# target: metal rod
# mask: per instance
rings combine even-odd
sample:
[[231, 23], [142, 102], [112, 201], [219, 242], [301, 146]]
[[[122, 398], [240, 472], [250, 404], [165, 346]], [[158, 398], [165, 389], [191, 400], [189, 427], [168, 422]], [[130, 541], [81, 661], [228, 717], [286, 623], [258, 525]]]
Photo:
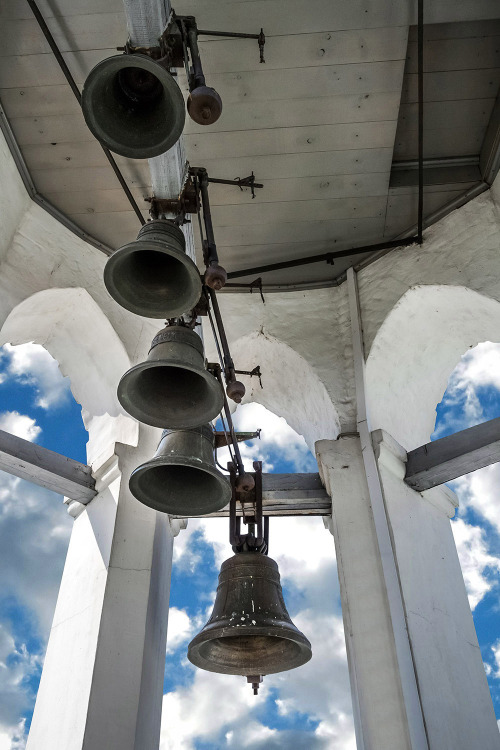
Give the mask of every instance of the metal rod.
[[417, 236], [404, 239], [388, 241], [384, 243], [364, 246], [343, 251], [333, 252], [272, 264], [234, 271], [227, 274], [228, 279], [257, 274], [265, 272], [295, 267], [320, 262], [331, 262], [333, 259], [370, 252], [375, 252], [379, 250], [405, 246], [415, 244], [418, 240]]
[[226, 419], [231, 437], [235, 460], [238, 468], [238, 472], [242, 475], [245, 473], [244, 466], [241, 456], [232, 418], [223, 385], [221, 373], [217, 367], [217, 372], [216, 374], [222, 388], [224, 401], [224, 406], [223, 406]]
[[423, 0], [418, 0], [418, 36], [417, 41], [418, 63], [418, 229], [417, 233], [419, 245], [423, 243], [423, 210], [424, 188], [423, 138]]
[[192, 64], [192, 75], [189, 76], [189, 87], [191, 91], [196, 87], [205, 85], [205, 77], [203, 73], [197, 38], [198, 32], [195, 20], [189, 24], [188, 32], [187, 32]]
[[[82, 99], [81, 94], [73, 77], [35, 1], [33, 0], [27, 0], [30, 7], [61, 69], [79, 104], [81, 107]], [[128, 187], [118, 166], [110, 151], [104, 145], [100, 143], [104, 153], [110, 164], [121, 186], [140, 221], [143, 225], [146, 223], [141, 211]]]
[[206, 260], [206, 265], [218, 262], [218, 257], [213, 229], [208, 191], [208, 175], [205, 169], [200, 169], [197, 174], [202, 202], [204, 224], [208, 250], [208, 256]]
[[227, 339], [215, 291], [207, 286], [207, 288], [212, 305], [212, 309], [214, 313], [223, 354], [224, 371], [234, 371], [234, 364], [231, 356]]
[[248, 182], [244, 179], [237, 179], [231, 180], [208, 177], [208, 182], [211, 183], [233, 185], [241, 187], [263, 188], [265, 186], [260, 183], [252, 183]]
[[221, 37], [236, 38], [260, 39], [260, 34], [252, 34], [231, 32], [217, 31], [197, 29], [198, 36], [199, 35], [216, 36]]

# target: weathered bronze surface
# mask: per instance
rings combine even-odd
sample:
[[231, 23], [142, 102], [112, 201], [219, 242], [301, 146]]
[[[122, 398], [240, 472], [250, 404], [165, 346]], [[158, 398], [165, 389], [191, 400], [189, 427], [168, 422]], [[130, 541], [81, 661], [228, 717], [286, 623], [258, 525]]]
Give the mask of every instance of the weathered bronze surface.
[[166, 220], [155, 220], [145, 224], [139, 232], [137, 239], [121, 247], [111, 255], [104, 268], [104, 282], [109, 293], [122, 307], [136, 314], [151, 318], [171, 318], [179, 316], [194, 308], [200, 298], [202, 287], [199, 272], [195, 264], [185, 253], [185, 239], [183, 233], [173, 222]]
[[132, 472], [129, 484], [132, 494], [142, 503], [156, 510], [173, 514], [199, 515], [214, 512], [221, 509], [228, 504], [231, 496], [231, 489], [228, 479], [215, 467], [214, 454], [214, 434], [210, 423], [187, 430], [164, 430], [155, 455], [151, 460], [141, 465]]
[[194, 331], [182, 326], [167, 326], [154, 338], [147, 360], [133, 367], [125, 373], [118, 386], [118, 399], [125, 410], [138, 420], [152, 426], [173, 429], [196, 427], [214, 419], [222, 409], [224, 395], [219, 381], [205, 368], [202, 341]]
[[219, 673], [256, 676], [289, 670], [305, 664], [312, 657], [311, 646], [307, 639], [293, 624], [288, 614], [283, 598], [278, 567], [275, 561], [264, 555], [256, 552], [236, 553], [222, 564], [214, 607], [211, 617], [200, 633], [188, 645], [188, 658], [193, 664], [203, 669]]
[[193, 89], [188, 96], [187, 105], [187, 110], [190, 117], [197, 123], [201, 125], [210, 125], [216, 122], [220, 117], [222, 110], [222, 101], [220, 96], [213, 88], [202, 85]]
[[172, 147], [181, 136], [185, 121], [185, 106], [181, 90], [173, 77], [161, 61], [144, 54], [121, 54], [100, 61], [91, 71], [85, 82], [82, 94], [82, 109], [87, 124], [92, 133], [113, 152], [129, 158], [145, 159], [160, 155]]

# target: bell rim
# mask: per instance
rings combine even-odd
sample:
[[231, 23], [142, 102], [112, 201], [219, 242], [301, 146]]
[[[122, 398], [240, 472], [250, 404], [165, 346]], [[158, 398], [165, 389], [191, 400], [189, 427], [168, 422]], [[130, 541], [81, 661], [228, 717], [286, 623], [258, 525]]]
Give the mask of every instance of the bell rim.
[[[194, 308], [201, 296], [202, 287], [199, 269], [191, 258], [183, 251], [178, 252], [174, 249], [165, 245], [162, 241], [145, 237], [141, 237], [120, 247], [110, 255], [105, 265], [103, 275], [105, 287], [112, 298], [122, 307], [135, 314], [152, 319], [161, 319], [179, 316]], [[134, 252], [141, 252], [142, 250], [158, 252], [178, 260], [184, 267], [188, 273], [193, 286], [193, 293], [188, 297], [189, 305], [184, 304], [179, 306], [166, 308], [157, 314], [151, 314], [138, 306], [130, 303], [128, 299], [118, 292], [115, 284], [111, 284], [111, 278], [115, 271], [117, 264]], [[137, 242], [141, 242], [141, 248], [137, 247]]]
[[[137, 500], [143, 504], [155, 510], [173, 515], [178, 515], [187, 514], [188, 510], [184, 507], [172, 509], [167, 509], [165, 505], [153, 502], [145, 502], [144, 499], [138, 497], [132, 489], [133, 479], [135, 477], [134, 485], [138, 480], [140, 474], [151, 468], [156, 463], [163, 465], [186, 466], [193, 467], [186, 458], [179, 457], [170, 461], [167, 457], [158, 456], [153, 458], [136, 468], [132, 473], [129, 479], [129, 489]], [[205, 462], [201, 462], [196, 468], [209, 474], [216, 479], [221, 487], [221, 495], [224, 499], [224, 502], [215, 504], [208, 506], [204, 506], [203, 512], [195, 508], [189, 507], [189, 514], [204, 515], [220, 510], [226, 506], [229, 502], [231, 497], [231, 488], [229, 482], [220, 471], [216, 468]]]
[[[225, 626], [206, 631], [207, 626], [188, 644], [187, 656], [190, 662], [197, 667], [214, 673], [237, 675], [250, 675], [255, 674], [268, 675], [288, 671], [303, 666], [312, 659], [312, 648], [308, 639], [292, 624], [292, 631], [296, 638], [288, 638], [282, 633], [272, 632], [274, 626], [256, 626], [242, 628], [240, 632], [234, 632], [235, 627], [231, 626], [231, 633], [223, 633], [229, 628]], [[299, 651], [286, 667], [278, 669], [261, 668], [264, 664], [249, 667], [241, 666], [233, 668], [215, 663], [201, 656], [199, 649], [201, 645], [216, 638], [223, 638], [228, 639], [241, 636], [245, 632], [251, 635], [275, 638], [285, 640], [293, 643], [299, 647]], [[288, 631], [290, 630], [290, 623], [285, 623]]]
[[123, 403], [123, 385], [132, 375], [144, 370], [156, 367], [161, 363], [165, 366], [178, 367], [178, 362], [174, 360], [164, 360], [147, 360], [132, 367], [123, 375], [118, 384], [117, 393], [118, 400], [125, 411], [140, 422], [148, 425], [162, 429], [180, 429], [198, 426], [209, 422], [219, 414], [223, 405], [224, 395], [222, 389], [218, 380], [205, 369], [194, 365], [183, 365], [182, 369], [191, 371], [202, 377], [207, 383], [213, 395], [217, 397], [218, 410], [207, 414], [198, 415], [190, 420], [185, 420], [181, 423], [175, 423], [171, 422], [167, 425], [164, 419], [156, 418], [143, 419], [144, 415], [137, 416], [138, 412], [130, 411], [128, 406], [132, 405]]
[[[186, 115], [184, 98], [181, 90], [174, 78], [168, 71], [150, 57], [139, 53], [113, 55], [102, 60], [94, 66], [86, 78], [82, 91], [82, 110], [86, 124], [94, 136], [109, 149], [115, 153], [128, 158], [147, 159], [159, 156], [167, 151], [175, 145], [181, 136], [184, 129]], [[177, 120], [168, 137], [155, 146], [145, 147], [139, 149], [126, 146], [107, 136], [94, 118], [90, 103], [97, 76], [101, 70], [107, 69], [108, 74], [114, 63], [115, 73], [126, 67], [137, 67], [147, 70], [157, 77], [172, 98], [178, 100], [172, 109], [176, 112]], [[126, 60], [126, 64], [122, 63]]]

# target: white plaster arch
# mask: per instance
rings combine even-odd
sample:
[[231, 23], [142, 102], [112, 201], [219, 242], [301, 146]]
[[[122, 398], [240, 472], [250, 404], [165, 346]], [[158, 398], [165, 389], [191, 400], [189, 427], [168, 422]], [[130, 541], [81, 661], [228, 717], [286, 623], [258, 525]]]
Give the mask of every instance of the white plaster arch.
[[434, 428], [436, 414], [435, 410], [446, 389], [449, 377], [464, 353], [482, 341], [500, 342], [500, 302], [462, 286], [426, 285], [412, 287], [401, 297], [385, 319], [374, 340], [366, 365], [366, 389], [370, 430], [384, 428], [407, 450], [411, 450], [429, 441]]
[[16, 345], [30, 342], [42, 345], [57, 361], [62, 374], [69, 377], [74, 398], [81, 405], [84, 422], [92, 441], [100, 445], [90, 446], [90, 455], [97, 456], [103, 446], [103, 440], [107, 443], [118, 440], [131, 444], [137, 444], [138, 426], [136, 422], [125, 415], [117, 399], [116, 390], [119, 379], [130, 366], [130, 360], [123, 344], [107, 317], [88, 292], [82, 288], [54, 288], [37, 292], [24, 300], [12, 309], [0, 331], [0, 346], [6, 343]]
[[244, 362], [249, 370], [260, 364], [263, 374], [261, 388], [257, 378], [248, 378], [243, 376], [247, 390], [243, 403], [258, 402], [275, 414], [282, 417], [296, 432], [304, 437], [309, 448], [314, 454], [314, 443], [320, 439], [335, 439], [340, 431], [340, 420], [336, 409], [330, 398], [324, 385], [309, 363], [293, 349], [278, 339], [262, 332], [252, 332], [232, 343], [231, 348], [235, 361]]

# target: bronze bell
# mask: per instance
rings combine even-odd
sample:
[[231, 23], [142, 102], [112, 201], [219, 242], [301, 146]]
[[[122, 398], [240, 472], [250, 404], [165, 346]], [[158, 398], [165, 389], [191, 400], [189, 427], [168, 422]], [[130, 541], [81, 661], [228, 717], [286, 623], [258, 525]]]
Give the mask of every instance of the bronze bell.
[[164, 153], [176, 143], [182, 134], [185, 121], [185, 108], [183, 96], [177, 83], [161, 60], [154, 60], [150, 56], [133, 53], [113, 56], [103, 60], [94, 67], [86, 79], [82, 93], [82, 109], [88, 127], [98, 140], [114, 152], [129, 158], [144, 159], [154, 157]]
[[201, 296], [202, 288], [199, 272], [195, 264], [185, 253], [185, 239], [183, 233], [173, 222], [166, 220], [155, 220], [145, 224], [140, 230], [137, 239], [116, 250], [107, 261], [104, 271], [104, 280], [107, 290], [116, 302], [126, 309], [136, 314], [151, 318], [171, 318], [179, 316], [194, 308]]
[[154, 457], [134, 470], [131, 475], [129, 484], [132, 494], [142, 503], [156, 510], [176, 515], [202, 515], [220, 510], [229, 503], [231, 496], [231, 488], [228, 480], [216, 467], [214, 457], [214, 434], [210, 423], [193, 428], [182, 430], [164, 430], [158, 448]]
[[222, 110], [222, 101], [220, 96], [213, 88], [202, 85], [193, 89], [188, 96], [187, 105], [187, 111], [192, 120], [201, 125], [210, 125], [216, 122], [220, 117]]
[[262, 553], [252, 551], [237, 553], [222, 564], [214, 607], [209, 621], [188, 646], [188, 658], [195, 666], [213, 672], [248, 676], [256, 692], [261, 676], [288, 670], [301, 666], [310, 660], [312, 655], [310, 642], [292, 623], [284, 602], [277, 563]]
[[195, 427], [210, 421], [220, 413], [223, 405], [224, 395], [219, 381], [205, 369], [202, 340], [195, 332], [183, 326], [166, 326], [154, 338], [146, 361], [134, 366], [124, 374], [119, 383], [117, 393], [119, 401], [125, 410], [139, 421], [152, 426], [173, 429], [179, 429]]

